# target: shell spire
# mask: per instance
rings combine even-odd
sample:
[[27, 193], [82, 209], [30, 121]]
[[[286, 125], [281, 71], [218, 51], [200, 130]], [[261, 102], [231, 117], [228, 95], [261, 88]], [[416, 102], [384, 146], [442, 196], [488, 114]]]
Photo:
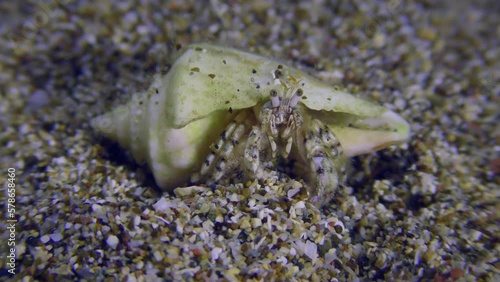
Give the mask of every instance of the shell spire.
[[91, 126], [107, 138], [118, 142], [122, 147], [130, 150], [135, 160], [139, 163], [145, 162], [146, 154], [148, 145], [147, 140], [142, 140], [146, 135], [146, 128], [142, 125], [146, 122], [145, 109], [145, 105], [141, 104], [140, 100], [145, 95], [135, 95], [128, 104], [120, 106], [112, 111], [95, 118], [91, 121]]

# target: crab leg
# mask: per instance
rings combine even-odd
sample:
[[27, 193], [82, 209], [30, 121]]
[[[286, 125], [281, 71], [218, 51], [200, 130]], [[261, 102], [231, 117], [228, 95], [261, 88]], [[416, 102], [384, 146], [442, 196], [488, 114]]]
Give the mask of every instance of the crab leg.
[[345, 171], [341, 146], [338, 140], [330, 129], [320, 121], [316, 119], [311, 119], [306, 136], [304, 140], [305, 158], [309, 162], [310, 170], [310, 177], [312, 193], [312, 202], [320, 202], [324, 199], [329, 199], [332, 197], [327, 193], [333, 193], [333, 187], [337, 187], [339, 183], [339, 179], [338, 170]]

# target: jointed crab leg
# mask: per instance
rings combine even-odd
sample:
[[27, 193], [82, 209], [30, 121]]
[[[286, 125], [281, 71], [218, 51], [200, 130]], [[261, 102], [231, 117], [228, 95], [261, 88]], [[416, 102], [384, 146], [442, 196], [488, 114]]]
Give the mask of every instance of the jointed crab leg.
[[235, 156], [236, 148], [240, 143], [244, 134], [248, 131], [248, 127], [244, 121], [247, 114], [246, 112], [242, 112], [235, 117], [235, 118], [220, 135], [219, 139], [215, 143], [210, 146], [211, 151], [205, 159], [202, 165], [200, 172], [195, 174], [190, 178], [190, 182], [194, 183], [199, 181], [202, 179], [207, 179], [207, 184], [217, 183], [225, 174], [231, 170], [235, 163], [239, 162]]
[[[332, 198], [327, 195], [328, 191], [334, 191], [333, 187], [337, 187], [339, 184], [339, 177], [337, 171], [344, 173], [345, 172], [342, 149], [339, 141], [333, 133], [327, 126], [317, 119], [311, 119], [309, 122], [308, 131], [304, 140], [305, 158], [309, 163], [310, 167], [310, 179], [315, 181], [310, 184], [315, 191], [314, 195], [320, 195], [327, 196], [326, 199]], [[316, 198], [312, 198], [314, 202], [322, 201], [324, 199]]]
[[256, 175], [258, 170], [260, 166], [260, 150], [261, 152], [260, 146], [262, 138], [261, 137], [262, 133], [259, 127], [254, 126], [250, 134], [245, 147], [244, 156], [244, 160], [245, 167], [255, 175]]

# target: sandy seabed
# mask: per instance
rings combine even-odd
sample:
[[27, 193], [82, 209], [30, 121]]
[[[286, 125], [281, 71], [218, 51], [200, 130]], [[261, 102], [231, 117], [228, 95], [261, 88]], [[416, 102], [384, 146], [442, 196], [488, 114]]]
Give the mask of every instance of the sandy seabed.
[[[398, 281], [500, 281], [499, 110], [500, 7], [497, 1], [338, 1], [183, 1], [94, 1], [48, 0], [1, 3], [0, 51], [1, 177], [4, 187], [0, 246], [0, 280], [39, 281]], [[289, 179], [275, 182], [234, 184], [215, 189], [192, 187], [161, 194], [146, 167], [136, 166], [124, 150], [92, 133], [89, 120], [127, 101], [136, 90], [145, 87], [154, 72], [167, 68], [171, 55], [178, 47], [197, 42], [210, 42], [251, 51], [309, 70], [317, 77], [385, 106], [402, 115], [411, 124], [412, 136], [408, 144], [353, 158], [351, 175], [342, 192], [321, 210], [311, 205], [300, 181]], [[7, 211], [8, 183], [15, 183], [15, 211]], [[15, 267], [11, 265], [9, 242], [15, 242]], [[15, 232], [10, 232], [8, 219], [15, 220]], [[15, 175], [8, 175], [9, 168], [15, 169]]]

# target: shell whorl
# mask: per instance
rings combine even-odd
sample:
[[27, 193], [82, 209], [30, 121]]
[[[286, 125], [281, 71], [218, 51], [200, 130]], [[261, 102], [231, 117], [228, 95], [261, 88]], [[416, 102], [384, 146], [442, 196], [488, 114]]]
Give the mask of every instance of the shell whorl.
[[110, 112], [95, 118], [91, 121], [91, 126], [107, 138], [118, 142], [122, 147], [130, 150], [135, 160], [139, 163], [145, 162], [146, 157], [147, 148], [148, 146], [146, 140], [142, 140], [146, 135], [147, 127], [143, 126], [147, 123], [146, 109], [146, 105], [140, 103], [140, 100], [145, 96], [144, 93], [139, 93], [137, 96], [133, 96], [132, 100], [125, 105], [120, 106]]
[[208, 152], [210, 143], [218, 137], [220, 127], [226, 126], [234, 115], [219, 111], [192, 122], [180, 128], [175, 128], [172, 123], [171, 113], [176, 111], [170, 100], [172, 86], [168, 83], [171, 76], [167, 75], [155, 76], [153, 83], [147, 91], [136, 93], [128, 103], [92, 120], [91, 125], [95, 130], [107, 138], [117, 142], [124, 148], [130, 150], [136, 162], [140, 164], [147, 163], [152, 172], [159, 187], [168, 191], [184, 184]]

